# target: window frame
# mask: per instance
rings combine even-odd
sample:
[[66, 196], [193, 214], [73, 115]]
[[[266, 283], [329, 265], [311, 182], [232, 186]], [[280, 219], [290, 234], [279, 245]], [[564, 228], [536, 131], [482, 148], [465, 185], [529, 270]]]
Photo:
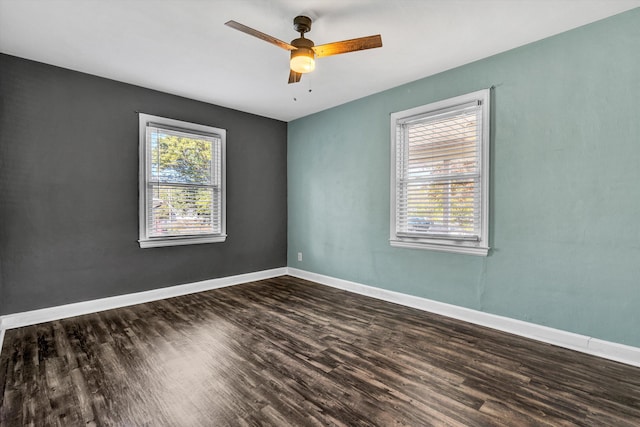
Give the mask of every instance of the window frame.
[[[391, 113], [390, 118], [391, 161], [390, 175], [391, 179], [390, 196], [390, 245], [396, 247], [413, 248], [481, 256], [487, 256], [490, 249], [489, 242], [489, 195], [490, 185], [489, 181], [490, 169], [490, 89], [484, 89], [478, 91], [438, 101], [402, 111]], [[481, 105], [481, 131], [478, 136], [480, 140], [477, 146], [480, 151], [479, 157], [480, 187], [480, 228], [478, 240], [469, 240], [460, 238], [440, 236], [436, 237], [412, 235], [402, 232], [397, 228], [398, 202], [398, 173], [397, 154], [398, 144], [405, 144], [401, 141], [397, 141], [398, 127], [413, 118], [434, 116], [444, 110], [451, 110], [476, 101]]]
[[[139, 238], [138, 242], [141, 248], [174, 246], [224, 242], [227, 236], [226, 231], [226, 130], [219, 128], [139, 112]], [[216, 167], [220, 167], [220, 233], [207, 233], [175, 236], [150, 236], [147, 228], [149, 213], [147, 204], [149, 199], [148, 194], [151, 189], [149, 175], [151, 168], [151, 160], [147, 140], [147, 131], [149, 123], [179, 130], [186, 133], [192, 132], [194, 136], [205, 134], [213, 134], [220, 138], [220, 158], [219, 165], [212, 164], [212, 172]]]

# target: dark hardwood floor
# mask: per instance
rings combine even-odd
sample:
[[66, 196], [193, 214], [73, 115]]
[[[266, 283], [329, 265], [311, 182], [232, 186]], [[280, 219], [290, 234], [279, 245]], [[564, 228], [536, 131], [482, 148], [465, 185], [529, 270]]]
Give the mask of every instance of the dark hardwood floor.
[[93, 425], [118, 426], [288, 426], [397, 426], [459, 425], [470, 426], [579, 425], [640, 426], [640, 369], [484, 328], [285, 276], [278, 278], [6, 331], [0, 362], [0, 424], [4, 426]]

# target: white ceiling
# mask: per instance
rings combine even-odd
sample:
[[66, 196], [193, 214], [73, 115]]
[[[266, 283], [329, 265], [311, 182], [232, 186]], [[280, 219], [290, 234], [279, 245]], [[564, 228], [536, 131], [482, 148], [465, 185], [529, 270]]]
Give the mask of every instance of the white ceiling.
[[[492, 55], [640, 6], [639, 0], [169, 0], [0, 0], [0, 52], [146, 87], [281, 120], [288, 121]], [[304, 76], [301, 83], [288, 85], [288, 52], [258, 39], [224, 26], [225, 21], [235, 20], [288, 42], [299, 35], [293, 31], [292, 18], [301, 13], [315, 19], [311, 31], [306, 36], [319, 44], [380, 33], [383, 40], [383, 48], [317, 59], [316, 71]]]

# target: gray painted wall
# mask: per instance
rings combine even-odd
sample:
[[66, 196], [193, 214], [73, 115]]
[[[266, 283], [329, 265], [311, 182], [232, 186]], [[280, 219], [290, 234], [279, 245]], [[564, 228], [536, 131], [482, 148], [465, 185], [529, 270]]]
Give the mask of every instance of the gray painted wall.
[[[5, 314], [285, 266], [287, 237], [286, 160], [287, 123], [6, 55], [0, 55], [0, 314]], [[227, 129], [227, 242], [221, 243], [163, 248], [139, 249], [138, 242], [138, 117], [138, 111]]]

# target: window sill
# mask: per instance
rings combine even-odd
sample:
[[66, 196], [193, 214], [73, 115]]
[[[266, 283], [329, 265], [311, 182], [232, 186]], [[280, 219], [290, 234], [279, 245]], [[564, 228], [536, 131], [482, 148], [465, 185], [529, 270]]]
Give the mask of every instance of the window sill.
[[398, 247], [416, 249], [429, 250], [452, 253], [480, 256], [487, 256], [490, 248], [489, 247], [475, 246], [470, 246], [464, 242], [456, 243], [453, 242], [449, 243], [435, 243], [420, 241], [412, 241], [394, 240], [390, 240], [390, 245], [394, 247]]
[[154, 238], [142, 240], [138, 240], [140, 247], [141, 248], [162, 247], [173, 246], [200, 244], [224, 242], [227, 236], [225, 235], [217, 235], [215, 236], [197, 236], [162, 238]]

